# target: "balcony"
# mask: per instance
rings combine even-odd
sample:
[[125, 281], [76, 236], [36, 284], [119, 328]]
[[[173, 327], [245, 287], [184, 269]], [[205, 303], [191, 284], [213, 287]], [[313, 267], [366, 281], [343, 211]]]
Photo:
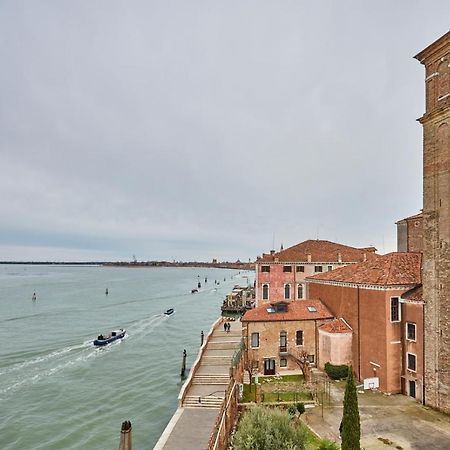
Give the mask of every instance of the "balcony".
[[280, 345], [279, 348], [279, 355], [286, 356], [288, 353], [287, 349], [287, 345]]

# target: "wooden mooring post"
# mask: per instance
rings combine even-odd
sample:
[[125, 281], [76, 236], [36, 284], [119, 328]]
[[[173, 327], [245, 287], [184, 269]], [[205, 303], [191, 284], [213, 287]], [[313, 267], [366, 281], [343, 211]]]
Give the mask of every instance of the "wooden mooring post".
[[203, 345], [204, 339], [204, 333], [202, 329], [201, 334], [201, 347]]
[[132, 450], [132, 429], [131, 422], [129, 421], [125, 421], [122, 423], [121, 430], [121, 434], [119, 450]]
[[186, 360], [187, 354], [185, 348], [183, 351], [182, 367], [181, 370], [181, 377], [185, 377], [186, 364]]

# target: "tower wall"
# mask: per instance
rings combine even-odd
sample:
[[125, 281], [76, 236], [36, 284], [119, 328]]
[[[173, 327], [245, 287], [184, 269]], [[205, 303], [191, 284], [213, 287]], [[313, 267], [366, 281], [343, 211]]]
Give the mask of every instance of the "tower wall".
[[420, 53], [416, 57], [426, 68], [426, 112], [420, 120], [423, 126], [423, 297], [425, 301], [424, 320], [425, 335], [424, 340], [425, 368], [425, 403], [434, 407], [450, 413], [450, 139], [450, 31]]

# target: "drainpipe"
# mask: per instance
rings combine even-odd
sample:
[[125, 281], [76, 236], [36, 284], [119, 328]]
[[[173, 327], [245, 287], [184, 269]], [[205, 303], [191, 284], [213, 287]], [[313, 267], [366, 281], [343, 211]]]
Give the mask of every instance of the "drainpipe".
[[422, 314], [422, 331], [421, 335], [423, 336], [422, 351], [422, 363], [423, 367], [422, 378], [422, 404], [425, 405], [425, 352], [425, 341], [426, 337], [425, 328], [425, 305], [423, 302], [422, 307], [423, 305]]
[[358, 379], [360, 382], [361, 378], [361, 343], [360, 322], [360, 289], [358, 284], [357, 289], [357, 293], [358, 313]]

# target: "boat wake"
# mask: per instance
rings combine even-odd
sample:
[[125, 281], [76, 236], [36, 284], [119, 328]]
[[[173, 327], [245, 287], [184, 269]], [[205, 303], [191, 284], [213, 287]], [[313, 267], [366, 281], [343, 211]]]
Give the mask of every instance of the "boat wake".
[[36, 383], [43, 379], [50, 377], [72, 367], [77, 367], [95, 358], [104, 356], [115, 347], [120, 344], [120, 340], [116, 341], [104, 348], [97, 348], [93, 346], [93, 340], [88, 340], [81, 344], [69, 346], [35, 357], [25, 361], [0, 368], [0, 398], [8, 394]]

